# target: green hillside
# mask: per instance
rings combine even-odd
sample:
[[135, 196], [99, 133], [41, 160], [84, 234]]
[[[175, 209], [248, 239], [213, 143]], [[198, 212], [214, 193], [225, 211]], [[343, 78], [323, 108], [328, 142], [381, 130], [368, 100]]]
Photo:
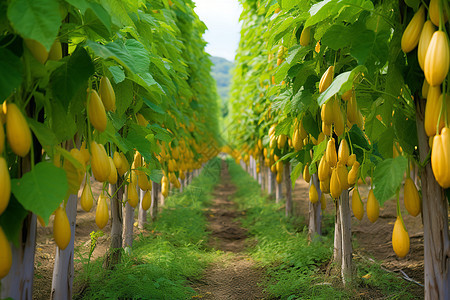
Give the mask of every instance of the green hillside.
[[231, 70], [233, 66], [233, 63], [223, 58], [219, 57], [212, 56], [211, 59], [212, 63], [214, 64], [212, 68], [212, 77], [216, 80], [217, 86], [217, 91], [222, 101], [222, 110], [223, 116], [226, 116], [228, 113], [227, 103], [229, 98], [229, 94], [231, 77]]

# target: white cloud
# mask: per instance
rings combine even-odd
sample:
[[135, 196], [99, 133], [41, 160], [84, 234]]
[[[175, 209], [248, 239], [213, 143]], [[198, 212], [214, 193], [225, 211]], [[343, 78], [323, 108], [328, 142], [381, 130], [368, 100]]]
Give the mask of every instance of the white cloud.
[[206, 50], [210, 55], [223, 57], [229, 60], [233, 61], [238, 47], [240, 35], [240, 26], [239, 19], [242, 8], [237, 0], [194, 0], [196, 6], [195, 11], [208, 28], [204, 36], [204, 38], [208, 43]]

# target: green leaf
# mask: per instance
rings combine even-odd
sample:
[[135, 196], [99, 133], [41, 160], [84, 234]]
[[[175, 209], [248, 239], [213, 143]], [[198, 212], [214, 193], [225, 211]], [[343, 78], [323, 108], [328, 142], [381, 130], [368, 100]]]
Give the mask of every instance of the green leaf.
[[147, 135], [147, 131], [143, 128], [140, 126], [133, 124], [130, 127], [130, 131], [129, 131], [127, 136], [126, 137], [126, 142], [129, 146], [130, 150], [131, 149], [135, 148], [138, 152], [139, 151], [142, 156], [145, 160], [151, 160], [152, 158], [152, 154], [151, 150], [152, 144], [146, 137]]
[[117, 84], [125, 80], [125, 74], [121, 67], [117, 66], [111, 66], [109, 69], [109, 70], [113, 76], [114, 80], [115, 83]]
[[327, 145], [327, 141], [325, 138], [321, 143], [313, 147], [313, 158], [311, 164], [312, 165], [317, 162], [321, 159], [326, 149]]
[[343, 93], [351, 89], [352, 87], [354, 77], [358, 74], [366, 69], [366, 67], [360, 65], [355, 68], [351, 71], [345, 72], [340, 74], [336, 77], [328, 88], [322, 93], [318, 97], [317, 101], [320, 106], [329, 100], [333, 96], [341, 91]]
[[160, 126], [161, 125], [155, 124], [153, 124], [149, 126], [155, 134], [155, 138], [168, 143], [169, 142], [173, 139], [173, 135], [165, 129]]
[[318, 124], [309, 111], [307, 111], [302, 120], [302, 124], [306, 131], [310, 134], [316, 139], [317, 139], [320, 133], [319, 126]]
[[394, 127], [397, 138], [398, 136], [399, 143], [402, 149], [406, 152], [410, 154], [414, 152], [416, 146], [418, 146], [417, 129], [415, 119], [412, 119], [405, 116], [402, 110], [396, 110], [394, 117]]
[[406, 4], [414, 9], [414, 11], [417, 11], [421, 2], [420, 0], [405, 0], [405, 2]]
[[77, 131], [77, 127], [75, 122], [73, 112], [66, 112], [62, 104], [55, 101], [51, 103], [52, 106], [50, 124], [54, 134], [59, 142], [60, 143], [66, 140], [69, 140], [73, 138]]
[[328, 29], [327, 30], [323, 36], [321, 40], [322, 45], [327, 46], [332, 49], [334, 50], [338, 50], [348, 46], [350, 46], [351, 42], [348, 37], [349, 37], [349, 31], [348, 27], [340, 24], [336, 24], [338, 25], [334, 25]]
[[123, 115], [129, 107], [131, 104], [133, 100], [133, 82], [129, 80], [125, 80], [120, 83], [116, 85], [114, 85], [114, 89], [116, 97], [116, 113], [119, 117]]
[[57, 138], [51, 129], [46, 126], [42, 123], [30, 118], [27, 118], [27, 121], [31, 129], [39, 141], [40, 144], [45, 148], [54, 146], [59, 143]]
[[404, 174], [407, 168], [408, 161], [404, 156], [399, 156], [394, 159], [391, 158], [384, 160], [377, 165], [374, 171], [373, 181], [375, 198], [379, 201], [381, 206], [385, 203], [384, 202], [392, 198], [396, 193], [396, 192], [401, 186], [403, 179]]
[[35, 165], [31, 171], [23, 175], [23, 177], [19, 179], [12, 179], [11, 184], [12, 192], [23, 207], [41, 217], [47, 222], [51, 215], [64, 199], [68, 190], [68, 184], [65, 171], [48, 162], [42, 162]]
[[394, 132], [393, 127], [387, 127], [385, 131], [383, 132], [382, 137], [378, 142], [378, 149], [381, 155], [385, 158], [389, 158], [393, 157]]
[[297, 180], [300, 175], [301, 173], [302, 175], [303, 164], [301, 163], [297, 163], [293, 169], [292, 168], [291, 175], [291, 180], [292, 188], [294, 188], [296, 180]]
[[15, 56], [12, 52], [5, 48], [0, 48], [0, 97], [1, 101], [8, 98], [15, 89], [21, 85], [22, 79], [22, 68], [23, 70], [22, 62], [19, 57]]
[[95, 68], [89, 55], [84, 48], [78, 47], [69, 58], [66, 64], [65, 64], [54, 71], [51, 76], [51, 83], [53, 94], [60, 102], [64, 108], [68, 108], [70, 102], [76, 93], [78, 89], [82, 87], [86, 83], [90, 76], [94, 74]]
[[20, 233], [22, 229], [22, 223], [25, 218], [28, 214], [28, 211], [23, 208], [23, 207], [17, 200], [14, 196], [14, 194], [11, 194], [10, 200], [6, 209], [0, 216], [0, 225], [3, 229], [9, 241], [11, 241], [17, 248], [19, 245], [19, 241]]
[[39, 42], [49, 51], [57, 36], [61, 23], [61, 17], [59, 7], [60, 4], [58, 0], [12, 0], [9, 4], [7, 14], [10, 21], [13, 27], [22, 37], [35, 40]]

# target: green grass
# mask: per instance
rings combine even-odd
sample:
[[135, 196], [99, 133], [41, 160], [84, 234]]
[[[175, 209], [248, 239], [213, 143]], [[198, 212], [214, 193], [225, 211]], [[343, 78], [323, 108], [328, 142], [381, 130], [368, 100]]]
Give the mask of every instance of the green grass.
[[[381, 269], [379, 265], [358, 260], [354, 260], [357, 272], [356, 278], [350, 288], [344, 288], [337, 276], [326, 275], [325, 271], [332, 257], [334, 230], [334, 216], [324, 215], [322, 224], [325, 235], [309, 243], [307, 237], [307, 229], [304, 222], [295, 218], [287, 219], [284, 215], [282, 204], [277, 204], [266, 196], [261, 195], [260, 187], [257, 182], [232, 160], [228, 160], [229, 170], [233, 182], [237, 188], [234, 200], [239, 205], [239, 209], [245, 212], [245, 217], [241, 219], [242, 225], [249, 230], [250, 238], [254, 240], [255, 246], [248, 249], [251, 257], [266, 269], [267, 278], [264, 283], [266, 291], [274, 298], [289, 299], [368, 299], [375, 295], [389, 299], [414, 299], [410, 291], [413, 285]], [[360, 277], [369, 273], [371, 277], [367, 280]]]
[[78, 285], [87, 287], [74, 299], [184, 299], [191, 298], [195, 293], [193, 289], [189, 287], [189, 280], [200, 278], [207, 264], [212, 261], [216, 254], [209, 252], [205, 247], [208, 237], [207, 222], [203, 209], [208, 207], [212, 190], [219, 178], [220, 159], [213, 159], [204, 169], [201, 175], [196, 178], [182, 193], [177, 193], [166, 199], [166, 206], [160, 214], [157, 221], [149, 224], [147, 230], [150, 234], [142, 234], [136, 238], [131, 252], [124, 252], [121, 263], [117, 265], [113, 271], [102, 268], [103, 258], [89, 263], [85, 262], [83, 270], [76, 277]]

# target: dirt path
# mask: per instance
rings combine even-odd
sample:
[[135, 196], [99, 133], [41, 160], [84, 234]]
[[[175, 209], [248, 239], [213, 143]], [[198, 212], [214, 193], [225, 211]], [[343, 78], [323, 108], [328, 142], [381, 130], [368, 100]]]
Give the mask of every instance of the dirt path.
[[232, 299], [236, 300], [241, 299], [264, 299], [263, 289], [257, 284], [263, 279], [263, 271], [256, 268], [254, 262], [244, 251], [246, 244], [246, 230], [241, 227], [239, 222], [235, 220], [238, 216], [236, 209], [236, 205], [230, 199], [236, 190], [230, 181], [230, 177], [225, 163], [223, 163], [221, 173], [221, 183], [217, 185], [213, 194], [214, 198], [212, 207], [207, 211], [209, 224], [209, 229], [211, 233], [210, 247], [224, 252], [217, 261], [208, 268], [202, 281], [193, 287], [198, 293], [198, 298], [205, 299]]

